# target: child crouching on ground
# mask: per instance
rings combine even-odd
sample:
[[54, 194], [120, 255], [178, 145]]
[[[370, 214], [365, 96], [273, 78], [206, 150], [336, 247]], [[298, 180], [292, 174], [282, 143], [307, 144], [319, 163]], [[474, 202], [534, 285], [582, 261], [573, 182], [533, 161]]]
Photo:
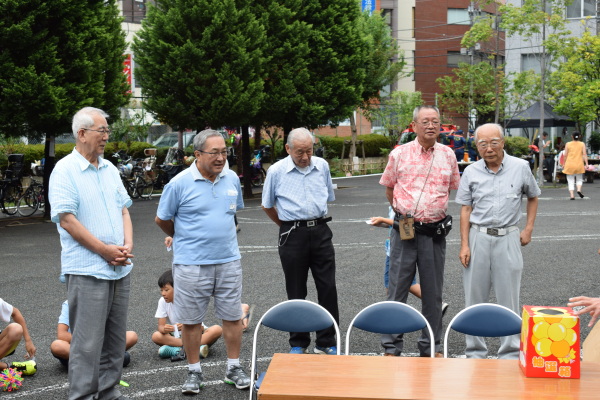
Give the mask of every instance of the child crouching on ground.
[[[174, 323], [175, 319], [173, 311], [174, 284], [171, 269], [164, 272], [158, 280], [158, 284], [162, 296], [159, 300], [155, 316], [158, 320], [158, 330], [153, 333], [152, 338], [153, 342], [160, 346], [158, 353], [161, 358], [171, 358], [172, 361], [185, 360], [185, 354], [183, 350], [183, 343], [180, 334], [182, 328], [182, 324]], [[207, 327], [203, 323], [203, 332], [201, 341], [200, 354], [201, 358], [207, 358], [210, 346], [217, 341], [222, 334], [222, 328], [218, 325]]]

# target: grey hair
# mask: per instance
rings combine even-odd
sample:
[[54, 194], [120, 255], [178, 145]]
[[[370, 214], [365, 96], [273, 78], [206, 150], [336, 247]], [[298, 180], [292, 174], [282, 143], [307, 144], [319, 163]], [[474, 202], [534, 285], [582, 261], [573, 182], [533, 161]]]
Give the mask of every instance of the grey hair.
[[502, 139], [504, 138], [504, 131], [502, 126], [498, 124], [492, 123], [486, 123], [488, 124], [484, 124], [476, 128], [475, 133], [475, 143], [477, 143], [478, 139], [478, 133], [481, 128], [487, 127], [491, 127], [491, 126], [495, 127], [498, 131], [499, 134]]
[[315, 141], [314, 137], [310, 131], [308, 129], [304, 128], [297, 128], [290, 131], [290, 132], [287, 139], [287, 145], [291, 148], [293, 148], [293, 142], [294, 140], [298, 140], [304, 138], [310, 138], [314, 145]]
[[416, 121], [418, 117], [418, 115], [421, 110], [428, 109], [434, 110], [438, 115], [439, 117], [440, 113], [438, 108], [434, 106], [423, 105], [415, 108], [413, 112], [413, 121], [417, 122]]
[[224, 137], [218, 131], [211, 129], [207, 129], [200, 132], [194, 137], [193, 142], [193, 146], [194, 150], [199, 150], [197, 151], [203, 150], [203, 148], [206, 142], [209, 137]]
[[93, 115], [97, 114], [107, 119], [109, 118], [109, 115], [104, 111], [100, 109], [92, 107], [85, 107], [76, 112], [77, 113], [73, 116], [72, 125], [72, 131], [76, 140], [77, 138], [77, 134], [80, 129], [85, 128], [91, 128], [94, 124]]

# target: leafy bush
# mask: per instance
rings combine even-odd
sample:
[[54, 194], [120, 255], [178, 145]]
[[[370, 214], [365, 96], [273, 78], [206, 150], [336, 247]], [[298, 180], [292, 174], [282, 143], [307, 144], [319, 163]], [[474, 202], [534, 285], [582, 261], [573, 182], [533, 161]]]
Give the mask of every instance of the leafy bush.
[[[364, 149], [366, 157], [381, 157], [381, 148], [389, 148], [390, 144], [388, 138], [382, 135], [374, 134], [370, 134], [368, 135], [359, 135], [356, 140], [363, 140]], [[344, 145], [344, 140], [351, 140], [351, 137], [341, 137], [319, 136], [320, 143], [326, 148], [325, 155], [327, 159], [339, 158], [341, 155], [342, 149]], [[362, 149], [360, 145], [357, 145], [357, 156], [362, 158]], [[346, 145], [344, 157], [348, 156], [350, 145]]]
[[529, 140], [524, 137], [505, 137], [505, 144], [504, 148], [508, 154], [516, 157], [520, 157], [524, 155], [528, 155], [530, 151], [529, 150]]
[[588, 140], [588, 144], [592, 153], [596, 153], [596, 154], [600, 152], [600, 132], [596, 131], [592, 132]]

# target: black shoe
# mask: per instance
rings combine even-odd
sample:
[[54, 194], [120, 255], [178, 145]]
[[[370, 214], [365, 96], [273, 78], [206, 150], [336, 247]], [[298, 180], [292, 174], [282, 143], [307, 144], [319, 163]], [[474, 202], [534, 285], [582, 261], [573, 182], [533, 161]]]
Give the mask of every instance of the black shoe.
[[581, 197], [579, 198], [584, 198], [584, 196], [582, 192], [578, 191], [577, 194]]
[[449, 304], [444, 302], [442, 304], [442, 318], [444, 317], [445, 313], [446, 313], [449, 306]]
[[123, 362], [123, 367], [125, 367], [130, 364], [131, 359], [130, 354], [126, 351], [125, 350]]

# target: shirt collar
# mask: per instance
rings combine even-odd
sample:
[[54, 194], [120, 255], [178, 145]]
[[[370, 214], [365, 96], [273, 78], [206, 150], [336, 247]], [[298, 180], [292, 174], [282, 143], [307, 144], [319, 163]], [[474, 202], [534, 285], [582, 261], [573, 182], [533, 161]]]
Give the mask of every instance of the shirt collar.
[[[204, 177], [203, 176], [200, 172], [197, 165], [196, 161], [195, 159], [191, 166], [189, 167], [194, 181], [199, 180], [203, 180], [211, 182], [211, 181]], [[214, 183], [217, 183], [222, 177], [226, 175], [226, 169], [224, 168], [218, 175], [215, 179]]]
[[[83, 171], [88, 168], [90, 167], [94, 167], [82, 154], [77, 151], [76, 147], [74, 147], [72, 153], [73, 154], [78, 165], [81, 171]], [[98, 158], [98, 169], [103, 168], [108, 166], [108, 164], [101, 155]]]
[[499, 168], [497, 172], [495, 172], [489, 169], [486, 164], [484, 159], [482, 159], [485, 170], [489, 173], [494, 174], [499, 174], [503, 170], [505, 162], [506, 162], [507, 158], [507, 154], [505, 150], [503, 151], [504, 155], [502, 161]]
[[[299, 171], [300, 172], [293, 160], [291, 156], [292, 155], [288, 155], [285, 160], [286, 164], [285, 172], [288, 173], [295, 169]], [[318, 169], [311, 156], [311, 160], [310, 162], [308, 171], [310, 172], [314, 168]]]
[[416, 137], [413, 142], [414, 142], [415, 147], [421, 152], [419, 153], [429, 154], [433, 153], [436, 147], [441, 146], [441, 144], [436, 142], [435, 144], [428, 149], [426, 151], [425, 149], [420, 143]]

